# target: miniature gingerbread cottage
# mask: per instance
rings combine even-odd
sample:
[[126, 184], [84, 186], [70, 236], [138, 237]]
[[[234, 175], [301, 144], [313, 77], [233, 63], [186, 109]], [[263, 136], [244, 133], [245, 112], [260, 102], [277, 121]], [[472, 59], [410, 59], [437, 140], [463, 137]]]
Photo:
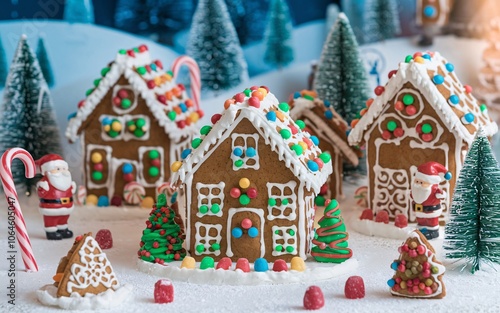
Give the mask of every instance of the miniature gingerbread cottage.
[[267, 87], [252, 87], [225, 101], [225, 112], [213, 116], [211, 120], [214, 125], [201, 127], [201, 137], [193, 140], [191, 148], [183, 151], [182, 160], [172, 163], [173, 182], [183, 188], [186, 207], [186, 248], [197, 261], [208, 255], [217, 260], [227, 256], [234, 261], [240, 258], [246, 258], [251, 262], [262, 257], [271, 262], [281, 258], [288, 262], [295, 256], [306, 258], [312, 240], [314, 217], [314, 198], [332, 171], [329, 153], [320, 151], [318, 138], [304, 131], [305, 122], [291, 120], [288, 103], [279, 103], [275, 96], [268, 92]]
[[303, 90], [294, 94], [293, 98], [290, 102], [291, 107], [290, 111], [290, 115], [293, 119], [304, 121], [307, 125], [306, 130], [319, 138], [320, 142], [319, 146], [322, 151], [331, 153], [333, 172], [329, 178], [327, 184], [329, 192], [326, 194], [326, 198], [333, 198], [338, 199], [343, 197], [342, 187], [343, 173], [343, 165], [344, 161], [353, 166], [357, 166], [362, 155], [360, 150], [354, 147], [349, 146], [347, 139], [347, 134], [348, 124], [333, 108], [328, 101], [323, 101], [319, 99], [314, 91]]
[[66, 132], [67, 138], [72, 142], [81, 137], [83, 160], [83, 171], [87, 194], [91, 195], [112, 197], [117, 196], [123, 198], [124, 186], [133, 180], [145, 189], [146, 196], [155, 196], [155, 187], [167, 181], [170, 177], [169, 164], [180, 157], [180, 153], [190, 145], [191, 136], [197, 131], [196, 122], [203, 115], [197, 106], [188, 96], [183, 85], [175, 82], [171, 71], [165, 71], [160, 60], [151, 60], [147, 47], [143, 45], [130, 50], [120, 50], [114, 61], [101, 70], [101, 78], [94, 80], [94, 88], [87, 91], [87, 98], [79, 103], [77, 113], [70, 119]]
[[366, 149], [368, 167], [368, 197], [370, 206], [375, 213], [385, 209], [393, 219], [399, 213], [406, 215], [411, 222], [415, 220], [414, 212], [411, 210], [410, 185], [417, 166], [429, 161], [435, 161], [444, 165], [454, 177], [440, 186], [448, 195], [444, 202], [445, 213], [467, 151], [480, 124], [489, 137], [498, 131], [497, 124], [490, 119], [485, 105], [480, 105], [471, 93], [472, 87], [461, 84], [455, 73], [453, 64], [449, 63], [438, 53], [426, 52], [408, 56], [405, 61], [399, 64], [399, 68], [389, 74], [389, 80], [385, 86], [378, 86], [375, 90], [377, 98], [367, 100], [367, 107], [361, 111], [361, 118], [352, 122], [353, 128], [348, 137], [350, 145], [364, 145]]

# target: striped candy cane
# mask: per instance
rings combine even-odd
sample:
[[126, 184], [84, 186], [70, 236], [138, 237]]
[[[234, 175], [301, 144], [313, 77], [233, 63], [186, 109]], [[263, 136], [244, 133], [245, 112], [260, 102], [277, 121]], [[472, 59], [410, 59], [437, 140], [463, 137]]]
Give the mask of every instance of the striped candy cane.
[[200, 106], [201, 81], [200, 72], [198, 65], [195, 60], [188, 56], [183, 55], [177, 58], [174, 62], [172, 66], [172, 70], [174, 77], [176, 77], [181, 67], [185, 64], [188, 68], [190, 73], [191, 88], [191, 92], [194, 104], [197, 110], [199, 110]]
[[23, 162], [25, 166], [25, 174], [27, 178], [33, 178], [36, 172], [36, 165], [30, 153], [23, 149], [19, 148], [8, 149], [2, 156], [1, 159], [0, 175], [8, 205], [14, 207], [15, 216], [16, 236], [21, 249], [23, 262], [27, 271], [38, 272], [38, 266], [33, 253], [31, 244], [24, 219], [21, 209], [12, 174], [11, 167], [12, 161], [17, 158]]

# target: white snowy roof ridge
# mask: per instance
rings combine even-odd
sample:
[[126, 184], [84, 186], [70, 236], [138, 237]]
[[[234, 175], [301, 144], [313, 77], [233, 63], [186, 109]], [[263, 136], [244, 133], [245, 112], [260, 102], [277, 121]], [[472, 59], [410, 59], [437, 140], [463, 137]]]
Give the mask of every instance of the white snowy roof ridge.
[[[435, 110], [440, 118], [448, 127], [450, 131], [454, 131], [470, 145], [474, 139], [475, 134], [471, 134], [464, 125], [460, 119], [453, 111], [447, 100], [439, 91], [427, 72], [429, 68], [429, 63], [427, 66], [412, 61], [409, 63], [400, 62], [398, 70], [385, 86], [385, 90], [380, 96], [376, 97], [369, 108], [349, 134], [348, 140], [351, 145], [357, 145], [362, 142], [364, 133], [387, 106], [396, 93], [406, 82], [410, 82], [417, 88], [428, 101]], [[443, 63], [445, 59], [441, 57], [439, 53], [435, 52], [430, 63], [436, 73], [439, 68], [446, 73]], [[493, 120], [486, 124], [481, 124], [486, 134], [490, 137], [498, 131], [498, 126]], [[460, 94], [456, 94], [462, 101], [465, 96], [463, 89]], [[457, 78], [458, 85], [461, 84]], [[477, 123], [476, 130], [480, 123]]]
[[[285, 162], [286, 166], [293, 172], [296, 177], [305, 182], [306, 188], [318, 192], [333, 171], [331, 161], [326, 163], [320, 171], [312, 172], [308, 168], [288, 145], [288, 140], [285, 141], [275, 127], [274, 123], [268, 121], [263, 109], [278, 105], [279, 103], [274, 94], [268, 93], [266, 97], [261, 101], [261, 108], [256, 108], [248, 105], [248, 98], [240, 104], [234, 104], [228, 107], [223, 113], [219, 121], [213, 125], [212, 129], [205, 137], [199, 146], [183, 161], [181, 166], [178, 171], [173, 174], [172, 181], [174, 182], [179, 181], [183, 182], [190, 178], [194, 173], [194, 169], [198, 163], [208, 157], [213, 150], [217, 148], [217, 144], [226, 131], [230, 131], [243, 119], [248, 119], [261, 134], [272, 150], [278, 154], [280, 160]], [[313, 146], [308, 150], [318, 157], [321, 152], [318, 146]], [[290, 118], [287, 122], [296, 125]], [[302, 156], [306, 157], [305, 152]], [[301, 132], [307, 134], [307, 132]]]

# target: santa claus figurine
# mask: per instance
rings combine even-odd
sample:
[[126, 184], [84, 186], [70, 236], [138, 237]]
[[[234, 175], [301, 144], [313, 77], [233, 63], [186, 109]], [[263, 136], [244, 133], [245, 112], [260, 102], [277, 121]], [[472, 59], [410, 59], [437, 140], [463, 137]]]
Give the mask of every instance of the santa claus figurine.
[[76, 190], [76, 184], [72, 179], [71, 174], [68, 169], [68, 164], [64, 161], [62, 157], [56, 154], [48, 154], [36, 161], [40, 169], [43, 176], [37, 184], [37, 189], [39, 200], [39, 210], [44, 219], [44, 227], [47, 239], [52, 240], [60, 240], [64, 238], [72, 238], [73, 232], [69, 230], [67, 224], [69, 217], [73, 210], [73, 195]]
[[442, 214], [441, 203], [447, 196], [446, 192], [439, 188], [439, 184], [444, 181], [451, 179], [452, 175], [442, 164], [432, 161], [423, 164], [418, 167], [413, 179], [411, 186], [411, 196], [413, 200], [413, 207], [417, 221], [417, 227], [427, 239], [431, 239], [439, 237], [439, 218]]

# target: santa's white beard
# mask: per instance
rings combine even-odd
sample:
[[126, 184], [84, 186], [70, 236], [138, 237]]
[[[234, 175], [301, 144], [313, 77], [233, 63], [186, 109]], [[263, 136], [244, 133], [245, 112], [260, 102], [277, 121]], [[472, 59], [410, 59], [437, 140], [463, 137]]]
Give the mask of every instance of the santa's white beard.
[[55, 173], [47, 172], [46, 174], [50, 185], [59, 190], [64, 191], [68, 190], [71, 187], [72, 181], [71, 173], [69, 171], [66, 171], [62, 172]]
[[422, 187], [422, 186], [417, 184], [413, 184], [411, 190], [413, 199], [417, 204], [421, 204], [428, 199], [431, 194], [432, 190], [432, 185], [426, 188]]

